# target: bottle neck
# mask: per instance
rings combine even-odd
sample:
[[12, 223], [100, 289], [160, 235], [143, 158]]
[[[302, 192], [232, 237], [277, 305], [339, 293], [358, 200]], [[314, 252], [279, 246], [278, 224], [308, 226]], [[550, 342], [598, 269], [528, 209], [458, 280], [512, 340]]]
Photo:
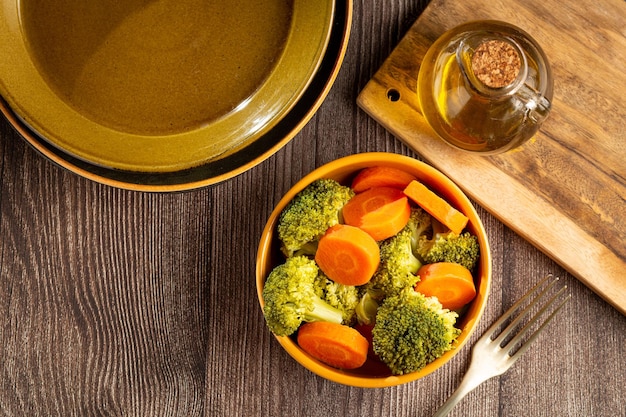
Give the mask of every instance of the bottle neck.
[[551, 107], [550, 101], [534, 88], [526, 83], [528, 75], [528, 62], [525, 53], [515, 40], [504, 35], [487, 35], [478, 33], [468, 36], [459, 43], [456, 56], [459, 65], [467, 83], [467, 87], [489, 101], [510, 101], [512, 105], [522, 111], [525, 119], [534, 124], [540, 124], [547, 116]]
[[512, 39], [505, 36], [490, 36], [482, 34], [474, 34], [462, 40], [459, 44], [456, 55], [458, 63], [469, 87], [473, 90], [489, 99], [497, 99], [501, 97], [513, 95], [523, 86], [528, 74], [528, 64], [525, 55], [518, 44]]

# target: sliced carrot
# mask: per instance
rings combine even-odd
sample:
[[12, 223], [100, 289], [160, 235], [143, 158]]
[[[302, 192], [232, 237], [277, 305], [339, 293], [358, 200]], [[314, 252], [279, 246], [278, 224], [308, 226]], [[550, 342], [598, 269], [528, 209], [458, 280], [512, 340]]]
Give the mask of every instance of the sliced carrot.
[[411, 181], [416, 180], [416, 177], [403, 170], [396, 168], [384, 166], [373, 166], [361, 170], [353, 180], [351, 187], [357, 194], [373, 187], [391, 187], [403, 190]]
[[443, 307], [452, 310], [457, 310], [473, 300], [476, 295], [476, 289], [471, 272], [466, 268], [459, 264], [447, 262], [441, 262], [423, 265], [418, 271], [420, 281], [415, 285], [415, 290], [427, 296], [436, 296]]
[[326, 322], [312, 322], [301, 325], [298, 332], [297, 339], [298, 345], [306, 352], [318, 360], [336, 368], [345, 369], [355, 369], [361, 367], [367, 359], [369, 343], [366, 338], [353, 328], [341, 324]]
[[423, 184], [417, 181], [412, 181], [404, 190], [404, 194], [440, 222], [456, 234], [460, 234], [466, 226], [468, 222], [468, 218], [462, 213], [453, 207], [444, 199], [429, 189]]
[[389, 187], [375, 187], [357, 194], [348, 201], [343, 207], [342, 212], [345, 223], [357, 227], [365, 231], [373, 237], [376, 241], [380, 241], [390, 237], [396, 234], [405, 227], [408, 222], [411, 211], [407, 196], [401, 190]]
[[332, 280], [343, 285], [362, 285], [368, 282], [376, 271], [380, 261], [380, 252], [377, 242], [368, 234], [359, 228], [349, 225], [339, 224], [329, 228], [319, 241], [315, 259], [320, 269]]

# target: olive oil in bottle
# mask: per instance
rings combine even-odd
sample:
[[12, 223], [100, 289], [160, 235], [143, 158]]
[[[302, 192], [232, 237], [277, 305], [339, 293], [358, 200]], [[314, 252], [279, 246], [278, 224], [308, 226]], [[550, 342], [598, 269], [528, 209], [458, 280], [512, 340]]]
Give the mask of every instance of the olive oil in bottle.
[[501, 22], [485, 21], [466, 24], [447, 32], [429, 49], [422, 63], [418, 79], [418, 94], [422, 113], [430, 125], [441, 138], [457, 148], [487, 154], [499, 153], [517, 147], [534, 135], [550, 111], [552, 95], [552, 80], [547, 61], [543, 53], [530, 37], [516, 28]]

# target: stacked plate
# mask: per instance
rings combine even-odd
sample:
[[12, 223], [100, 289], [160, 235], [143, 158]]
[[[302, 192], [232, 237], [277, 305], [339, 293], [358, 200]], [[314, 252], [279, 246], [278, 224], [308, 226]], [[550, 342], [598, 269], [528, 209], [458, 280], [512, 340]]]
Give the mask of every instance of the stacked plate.
[[74, 0], [59, 0], [52, 5], [44, 0], [23, 0], [15, 2], [4, 1], [0, 16], [0, 109], [27, 141], [48, 158], [71, 171], [95, 181], [123, 188], [147, 191], [177, 191], [211, 185], [239, 174], [261, 162], [286, 144], [314, 114], [332, 86], [344, 56], [350, 31], [352, 0], [291, 1], [271, 0], [261, 3], [248, 0], [230, 1], [227, 8], [217, 1], [173, 0], [112, 2], [107, 6]]

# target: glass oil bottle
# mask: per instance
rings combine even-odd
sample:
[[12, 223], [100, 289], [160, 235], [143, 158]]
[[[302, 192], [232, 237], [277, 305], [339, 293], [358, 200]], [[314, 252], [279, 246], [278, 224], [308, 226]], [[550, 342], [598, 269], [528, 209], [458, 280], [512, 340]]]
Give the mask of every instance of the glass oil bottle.
[[527, 33], [507, 23], [495, 21], [475, 21], [459, 26], [443, 34], [429, 49], [422, 62], [418, 78], [418, 94], [422, 113], [429, 124], [443, 140], [460, 149], [486, 154], [493, 154], [507, 151], [521, 145], [534, 135], [550, 112], [553, 93], [553, 79], [546, 56], [537, 43]]

